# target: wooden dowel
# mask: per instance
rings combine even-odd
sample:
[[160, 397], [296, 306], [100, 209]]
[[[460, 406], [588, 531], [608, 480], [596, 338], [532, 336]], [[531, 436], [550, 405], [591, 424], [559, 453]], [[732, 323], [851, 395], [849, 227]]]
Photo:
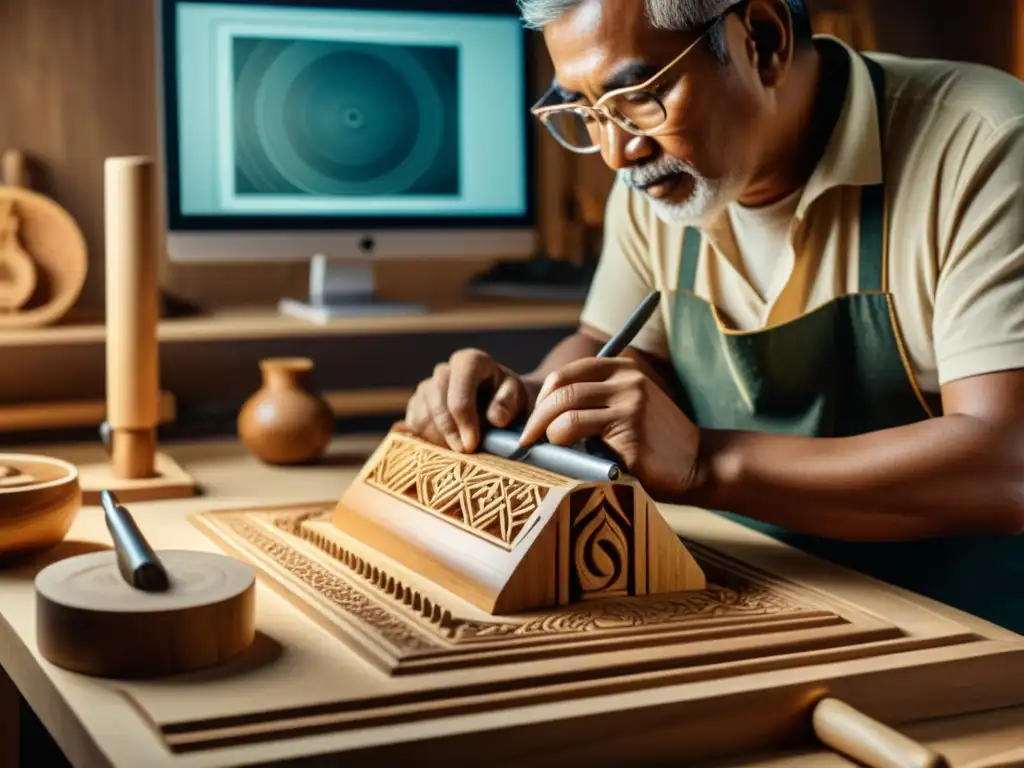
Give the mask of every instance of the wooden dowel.
[[111, 436], [111, 459], [115, 473], [118, 477], [135, 479], [153, 477], [155, 472], [156, 434], [155, 429], [145, 429], [139, 430], [120, 428], [113, 430]]
[[145, 157], [108, 158], [105, 164], [106, 254], [107, 400], [108, 420], [112, 429], [112, 452], [115, 472], [122, 478], [133, 479], [152, 477], [155, 471], [156, 428], [159, 422], [159, 380], [157, 335], [158, 315], [158, 241], [155, 162]]
[[821, 742], [838, 752], [870, 768], [949, 768], [947, 761], [943, 756], [935, 752], [834, 698], [824, 698], [818, 702], [813, 711], [812, 723], [815, 734]]

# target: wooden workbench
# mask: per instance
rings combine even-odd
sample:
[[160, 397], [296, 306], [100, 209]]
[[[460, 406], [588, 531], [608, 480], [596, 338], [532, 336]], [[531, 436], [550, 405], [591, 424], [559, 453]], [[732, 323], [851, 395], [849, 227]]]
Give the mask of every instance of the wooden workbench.
[[[459, 717], [302, 737], [174, 755], [165, 748], [156, 733], [111, 683], [67, 673], [44, 662], [36, 651], [32, 576], [42, 565], [38, 563], [0, 573], [0, 663], [10, 680], [0, 676], [0, 696], [7, 695], [6, 705], [0, 702], [0, 723], [9, 721], [14, 684], [75, 766], [165, 766], [172, 767], [287, 764], [338, 764], [349, 753], [375, 741], [394, 744], [391, 764], [403, 764], [426, 755], [445, 756], [444, 736], [479, 727], [482, 722], [510, 726], [537, 715], [527, 709], [544, 710], [555, 719], [568, 709], [586, 709], [588, 703], [555, 703], [499, 713], [483, 711]], [[217, 551], [216, 545], [185, 519], [192, 512], [339, 497], [379, 438], [369, 437], [336, 440], [325, 463], [314, 467], [283, 469], [263, 467], [231, 440], [166, 446], [162, 448], [190, 470], [206, 494], [194, 500], [131, 505], [138, 522], [156, 547]], [[261, 588], [258, 597], [258, 654], [273, 673], [266, 679], [286, 690], [289, 682], [323, 669], [323, 680], [344, 680], [344, 670], [355, 663], [329, 634], [275, 592]], [[1011, 750], [1024, 748], [1024, 707], [911, 725], [902, 730], [944, 752], [956, 766], [1004, 766], [1024, 764], [1024, 754], [1011, 755]], [[563, 764], [596, 764], [613, 741], [620, 750], [624, 737], [638, 743], [671, 744], [674, 726], [655, 717], [648, 723], [632, 721], [627, 732], [616, 734], [606, 743], [574, 737], [570, 728], [532, 755], [527, 743], [518, 755]], [[83, 551], [90, 542], [107, 542], [100, 508], [84, 508], [65, 542], [47, 560]], [[812, 751], [800, 754], [735, 760], [728, 765], [831, 767], [852, 765], [829, 751]], [[99, 460], [99, 450], [92, 447], [54, 446], [35, 450], [79, 463]], [[667, 507], [663, 512], [674, 528], [684, 527], [688, 509]], [[168, 684], [184, 706], [196, 690], [183, 682]], [[246, 669], [230, 669], [230, 673], [244, 679]], [[269, 686], [260, 693], [272, 699], [276, 692]], [[496, 762], [481, 754], [478, 762]], [[469, 740], [481, 747], [487, 740]]]

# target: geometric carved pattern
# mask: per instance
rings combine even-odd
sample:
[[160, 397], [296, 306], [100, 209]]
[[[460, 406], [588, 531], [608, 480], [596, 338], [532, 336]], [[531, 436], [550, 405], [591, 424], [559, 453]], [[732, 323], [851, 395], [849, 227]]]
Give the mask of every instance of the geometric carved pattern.
[[422, 443], [393, 436], [391, 445], [366, 477], [367, 484], [437, 516], [498, 545], [510, 549], [544, 499], [548, 489], [541, 484], [524, 482], [492, 468], [460, 460], [455, 456], [424, 450]]
[[[208, 764], [197, 753], [244, 744], [275, 744], [308, 736], [350, 733], [358, 751], [333, 762], [404, 764], [411, 761], [391, 754], [392, 732], [412, 723], [429, 734], [441, 720], [493, 712], [495, 725], [466, 726], [466, 740], [422, 745], [427, 756], [468, 764], [480, 741], [494, 742], [502, 764], [519, 764], [530, 747], [521, 743], [536, 722], [543, 739], [563, 755], [574, 741], [600, 738], [600, 728], [612, 728], [609, 750], [619, 749], [620, 730], [636, 725], [622, 697], [645, 692], [639, 703], [657, 717], [683, 723], [684, 737], [662, 747], [639, 744], [640, 759], [614, 757], [614, 762], [675, 762], [702, 765], [733, 757], [736, 713], [770, 712], [739, 735], [742, 743], [766, 752], [789, 744], [805, 716], [796, 712], [818, 691], [839, 690], [852, 707], [868, 712], [934, 717], [1021, 704], [1024, 699], [1019, 683], [1024, 654], [1002, 636], [954, 619], [847, 574], [838, 577], [793, 550], [762, 552], [765, 546], [711, 513], [694, 510], [693, 540], [683, 542], [707, 578], [705, 589], [586, 601], [507, 616], [488, 614], [332, 525], [336, 501], [209, 512], [191, 519], [226, 551], [255, 565], [264, 584], [282, 595], [349, 649], [321, 647], [281, 664], [273, 657], [195, 682], [204, 695], [184, 708], [168, 686], [122, 681], [117, 686], [153, 726], [171, 753], [192, 753], [194, 764]], [[274, 606], [265, 617], [268, 634], [305, 629]], [[275, 682], [286, 676], [290, 687], [281, 700], [252, 694], [254, 681]], [[526, 710], [553, 702], [566, 712], [549, 726]], [[964, 674], [978, 677], [979, 694], [948, 682]], [[572, 701], [612, 701], [614, 708], [582, 707], [575, 713]], [[638, 512], [632, 526], [638, 531], [646, 519]], [[765, 564], [773, 573], [753, 566], [748, 557]], [[558, 509], [567, 524], [572, 510]], [[888, 691], [900, 688], [896, 703]], [[830, 579], [841, 594], [831, 594]]]
[[[550, 642], [560, 639], [582, 652], [592, 642], [616, 636], [621, 644], [643, 644], [652, 634], [700, 631], [703, 625], [732, 624], [741, 632], [753, 622], [803, 621], [830, 624], [841, 620], [833, 613], [798, 597], [772, 579], [695, 542], [686, 543], [709, 577], [704, 590], [652, 596], [607, 598], [510, 617], [474, 618], [458, 616], [452, 608], [422, 595], [415, 587], [348, 551], [336, 538], [322, 534], [315, 524], [330, 521], [331, 505], [207, 512], [196, 519], [200, 527], [259, 567], [272, 562], [328, 603], [325, 626], [332, 628], [339, 625], [328, 618], [334, 613], [344, 614], [389, 649], [393, 659], [387, 671], [403, 668], [406, 662], [415, 662], [420, 671], [449, 668], [464, 654], [472, 654], [480, 643], [497, 650], [505, 645], [523, 661], [529, 653], [544, 654], [543, 646], [533, 646], [539, 640]], [[625, 498], [603, 505], [581, 493], [580, 510], [587, 521], [622, 518]], [[302, 544], [323, 552], [336, 567], [329, 571], [303, 553]], [[435, 661], [423, 662], [424, 653]], [[483, 663], [477, 656], [473, 664]]]
[[573, 566], [569, 583], [569, 603], [598, 598], [624, 597], [635, 593], [633, 508], [631, 488], [623, 487], [622, 498], [617, 498], [613, 488], [601, 486], [596, 488], [576, 493], [571, 500], [570, 549]]

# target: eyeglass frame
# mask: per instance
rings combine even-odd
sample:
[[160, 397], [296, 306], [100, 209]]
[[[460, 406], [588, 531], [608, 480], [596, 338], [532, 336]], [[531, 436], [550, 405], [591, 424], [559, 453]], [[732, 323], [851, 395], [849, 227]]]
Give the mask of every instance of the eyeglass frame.
[[[707, 35], [726, 17], [746, 5], [746, 0], [740, 0], [707, 23], [705, 28], [697, 38], [692, 42], [674, 59], [645, 82], [612, 90], [601, 96], [593, 105], [557, 104], [542, 106], [543, 102], [548, 99], [557, 86], [553, 84], [530, 110], [560, 144], [570, 151], [580, 154], [593, 154], [601, 151], [601, 143], [596, 143], [590, 148], [582, 148], [569, 145], [558, 136], [544, 116], [564, 112], [579, 112], [594, 113], [601, 124], [601, 117], [610, 120], [626, 132], [636, 136], [647, 137], [655, 135], [668, 121], [668, 111], [662, 99], [651, 92], [652, 88], [673, 69], [704, 40]], [[630, 126], [616, 116], [603, 104], [612, 98], [639, 92], [645, 93], [658, 102], [666, 116], [656, 128], [646, 131]]]

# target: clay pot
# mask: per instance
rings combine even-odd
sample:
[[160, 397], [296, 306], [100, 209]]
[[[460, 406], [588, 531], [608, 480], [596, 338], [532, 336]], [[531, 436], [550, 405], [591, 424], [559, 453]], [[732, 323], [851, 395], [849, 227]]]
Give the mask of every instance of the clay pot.
[[259, 362], [263, 378], [262, 387], [243, 405], [238, 417], [238, 434], [241, 441], [253, 454], [266, 463], [278, 465], [288, 465], [305, 463], [320, 457], [332, 438], [334, 417], [329, 405], [309, 387], [309, 376], [313, 368], [313, 361], [306, 358], [269, 358]]

